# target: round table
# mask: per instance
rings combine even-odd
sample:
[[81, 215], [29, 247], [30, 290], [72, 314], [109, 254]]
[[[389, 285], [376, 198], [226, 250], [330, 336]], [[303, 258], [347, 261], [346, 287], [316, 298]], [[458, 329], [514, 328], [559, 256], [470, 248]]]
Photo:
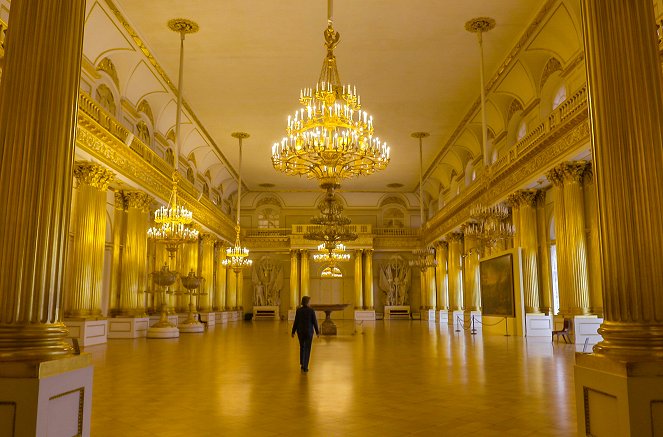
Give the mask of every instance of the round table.
[[337, 335], [337, 327], [331, 318], [331, 311], [340, 311], [346, 308], [350, 304], [311, 304], [310, 307], [317, 311], [325, 311], [326, 318], [321, 325], [321, 335]]

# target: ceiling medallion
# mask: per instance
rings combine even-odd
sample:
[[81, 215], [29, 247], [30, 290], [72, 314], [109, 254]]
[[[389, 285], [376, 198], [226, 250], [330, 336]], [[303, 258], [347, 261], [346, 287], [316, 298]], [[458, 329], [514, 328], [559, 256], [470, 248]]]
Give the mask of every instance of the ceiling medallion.
[[354, 85], [342, 85], [338, 72], [334, 50], [338, 43], [340, 36], [334, 29], [332, 23], [332, 6], [329, 0], [328, 7], [328, 26], [324, 33], [327, 51], [316, 88], [305, 88], [301, 90], [299, 101], [302, 107], [288, 118], [286, 136], [272, 147], [272, 161], [274, 168], [289, 175], [305, 175], [309, 178], [319, 180], [322, 185], [328, 184], [339, 185], [341, 179], [370, 174], [385, 168], [389, 162], [389, 147], [374, 135], [373, 118], [361, 106], [361, 100]]
[[172, 30], [176, 32], [184, 33], [188, 34], [189, 33], [195, 33], [199, 31], [199, 25], [191, 20], [183, 18], [176, 18], [168, 21], [167, 26]]
[[470, 20], [465, 23], [465, 28], [467, 31], [476, 33], [481, 32], [486, 32], [493, 29], [496, 25], [495, 19], [488, 17], [478, 17]]

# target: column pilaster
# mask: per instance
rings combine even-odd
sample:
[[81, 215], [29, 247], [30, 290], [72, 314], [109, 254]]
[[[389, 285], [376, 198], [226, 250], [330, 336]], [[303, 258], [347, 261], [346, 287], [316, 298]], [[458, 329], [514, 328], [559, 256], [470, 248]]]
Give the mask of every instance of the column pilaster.
[[300, 284], [301, 296], [310, 296], [309, 292], [310, 276], [310, 269], [309, 250], [301, 250], [301, 282]]
[[228, 310], [237, 310], [237, 276], [235, 272], [231, 269], [227, 269], [226, 279], [227, 279], [226, 289], [227, 293], [226, 302]]
[[518, 229], [520, 246], [522, 249], [522, 267], [525, 308], [526, 313], [535, 314], [541, 312], [541, 303], [539, 283], [539, 263], [538, 256], [539, 246], [537, 228], [537, 214], [536, 207], [538, 190], [521, 190], [517, 194], [519, 200], [518, 217], [518, 224], [516, 225]]
[[449, 305], [451, 311], [457, 311], [462, 310], [463, 300], [462, 267], [462, 256], [463, 234], [459, 232], [450, 233], [447, 239], [449, 243], [448, 277]]
[[536, 210], [537, 228], [539, 251], [538, 250], [539, 270], [539, 279], [541, 302], [541, 309], [543, 312], [550, 313], [553, 305], [551, 267], [549, 241], [549, 229], [546, 211], [546, 191], [539, 190], [535, 199], [536, 203]]
[[290, 252], [290, 256], [291, 260], [290, 265], [290, 302], [289, 306], [290, 310], [295, 310], [299, 304], [300, 300], [300, 290], [299, 286], [300, 282], [299, 273], [300, 269], [299, 260], [299, 250], [293, 248]]
[[69, 293], [65, 298], [65, 316], [71, 318], [95, 318], [101, 316], [101, 291], [106, 228], [106, 194], [109, 184], [113, 179], [114, 173], [100, 165], [88, 162], [77, 162], [74, 167], [74, 173], [77, 183], [73, 222], [74, 236], [70, 253]]
[[114, 192], [113, 245], [112, 253], [111, 270], [110, 289], [109, 310], [110, 314], [114, 316], [118, 314], [119, 310], [119, 301], [121, 286], [120, 277], [121, 279], [121, 263], [122, 249], [124, 245], [124, 237], [126, 233], [126, 204], [123, 193], [119, 190]]
[[466, 313], [480, 310], [480, 267], [479, 263], [480, 255], [480, 248], [479, 243], [476, 238], [467, 236], [464, 237], [464, 261], [463, 265], [464, 275], [463, 293], [464, 297], [463, 306]]
[[362, 310], [364, 305], [363, 300], [363, 275], [362, 252], [360, 249], [354, 251], [355, 264], [354, 262], [354, 274], [355, 308], [357, 310]]
[[435, 246], [436, 262], [437, 260], [436, 271], [437, 310], [446, 310], [449, 308], [448, 285], [448, 273], [447, 269], [448, 251], [448, 243], [445, 241], [439, 241]]
[[[183, 244], [179, 252], [181, 256], [179, 259], [178, 271], [181, 276], [186, 276], [191, 271], [198, 272], [199, 245], [199, 241], [195, 241], [195, 242]], [[175, 310], [178, 312], [184, 313], [188, 312], [189, 296], [185, 294], [187, 291], [178, 279], [178, 291], [183, 294], [178, 294], [175, 300]]]
[[589, 274], [589, 282], [590, 304], [592, 313], [602, 315], [603, 313], [603, 297], [602, 288], [601, 267], [598, 216], [598, 208], [595, 194], [596, 190], [593, 173], [592, 164], [588, 163], [584, 184], [585, 188], [584, 192], [587, 229], [587, 258]]
[[547, 172], [546, 177], [553, 184], [552, 192], [554, 209], [555, 231], [556, 260], [557, 264], [557, 277], [559, 304], [558, 312], [562, 315], [571, 315], [570, 309], [572, 306], [571, 291], [568, 255], [567, 242], [566, 222], [564, 202], [564, 179], [562, 170], [559, 166]]
[[203, 294], [200, 295], [198, 301], [198, 310], [202, 312], [210, 312], [212, 309], [212, 303], [215, 298], [214, 269], [214, 250], [215, 240], [213, 235], [209, 234], [202, 234], [201, 239], [201, 251], [200, 274], [204, 279], [201, 286]]
[[225, 259], [226, 251], [226, 246], [222, 242], [218, 242], [215, 246], [216, 253], [215, 270], [215, 280], [216, 284], [214, 304], [214, 311], [222, 311], [226, 309], [226, 281], [227, 269], [222, 264], [223, 259]]
[[364, 305], [367, 310], [374, 310], [374, 300], [373, 277], [373, 270], [372, 266], [373, 254], [373, 249], [365, 249], [364, 252]]

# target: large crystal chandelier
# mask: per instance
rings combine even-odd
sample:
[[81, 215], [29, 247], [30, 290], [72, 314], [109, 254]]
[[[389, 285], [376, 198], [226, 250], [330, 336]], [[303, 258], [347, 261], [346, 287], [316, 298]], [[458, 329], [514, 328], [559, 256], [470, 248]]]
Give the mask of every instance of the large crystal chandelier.
[[224, 267], [232, 268], [237, 275], [242, 269], [250, 267], [252, 264], [252, 260], [248, 259], [249, 252], [248, 248], [241, 246], [240, 239], [240, 222], [241, 200], [242, 174], [242, 140], [249, 137], [249, 134], [244, 132], [232, 132], [232, 137], [237, 138], [239, 142], [239, 172], [237, 198], [236, 221], [236, 239], [233, 247], [226, 248], [226, 258], [221, 262]]
[[336, 185], [328, 184], [326, 187], [326, 195], [319, 204], [320, 215], [312, 218], [310, 222], [314, 225], [310, 231], [304, 234], [304, 238], [308, 240], [320, 241], [329, 250], [336, 248], [339, 243], [356, 240], [358, 236], [350, 227], [351, 220], [347, 217], [342, 215], [343, 207], [341, 203], [337, 198], [335, 194]]
[[186, 33], [196, 33], [200, 28], [195, 22], [185, 19], [173, 19], [168, 22], [168, 28], [180, 34], [180, 46], [178, 92], [178, 97], [176, 115], [176, 135], [174, 171], [172, 177], [172, 191], [167, 208], [162, 206], [154, 212], [154, 221], [158, 226], [153, 227], [148, 230], [148, 237], [158, 243], [165, 243], [167, 251], [173, 256], [180, 244], [198, 241], [198, 231], [192, 228], [191, 224], [193, 220], [191, 211], [178, 203], [177, 194], [179, 177], [178, 168], [180, 141], [182, 96], [184, 57], [184, 41]]
[[506, 221], [509, 216], [509, 210], [503, 203], [491, 206], [487, 206], [477, 205], [471, 209], [470, 215], [473, 220], [465, 225], [464, 233], [467, 237], [476, 238], [482, 248], [492, 248], [500, 241], [513, 237], [515, 233], [515, 227]]
[[361, 175], [367, 175], [385, 168], [389, 161], [389, 147], [374, 135], [373, 119], [367, 112], [361, 109], [361, 99], [353, 85], [342, 85], [337, 68], [334, 50], [339, 41], [340, 35], [334, 29], [332, 23], [332, 0], [328, 0], [328, 26], [324, 33], [327, 51], [318, 82], [314, 88], [301, 89], [299, 101], [302, 107], [287, 119], [286, 137], [272, 147], [272, 163], [276, 169], [290, 175], [305, 175], [309, 178], [317, 178], [322, 184], [329, 183], [338, 184], [341, 179]]

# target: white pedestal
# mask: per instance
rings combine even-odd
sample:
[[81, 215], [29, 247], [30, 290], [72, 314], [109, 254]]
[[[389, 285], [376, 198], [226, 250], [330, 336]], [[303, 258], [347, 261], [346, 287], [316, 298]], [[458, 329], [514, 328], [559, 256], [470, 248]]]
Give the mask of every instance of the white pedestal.
[[116, 317], [114, 318], [108, 319], [108, 338], [116, 339], [121, 338], [140, 338], [146, 336], [146, 332], [149, 326], [149, 317]]
[[592, 354], [583, 354], [577, 353], [574, 378], [575, 384], [578, 435], [634, 437], [654, 437], [663, 435], [663, 364], [659, 362], [639, 363], [613, 361], [605, 357]]
[[456, 310], [452, 312], [452, 323], [454, 327], [454, 330], [458, 330], [462, 331], [463, 329], [464, 313], [462, 310]]
[[217, 326], [219, 324], [224, 324], [228, 322], [228, 312], [226, 311], [219, 311], [221, 312], [216, 312], [215, 322]]
[[384, 306], [385, 315], [384, 316], [385, 320], [390, 319], [388, 320], [395, 319], [410, 319], [410, 306]]
[[90, 436], [93, 371], [88, 353], [36, 364], [6, 362], [0, 364], [0, 436]]
[[354, 320], [361, 321], [375, 321], [376, 319], [376, 315], [375, 310], [354, 310]]
[[436, 319], [435, 314], [435, 310], [433, 309], [421, 309], [420, 312], [420, 319], [423, 321], [435, 322]]
[[464, 311], [464, 316], [463, 323], [466, 331], [473, 333], [482, 333], [482, 313], [479, 311], [471, 311], [469, 313]]
[[574, 328], [573, 328], [575, 339], [575, 345], [584, 345], [586, 341], [588, 345], [592, 345], [602, 341], [602, 336], [599, 335], [597, 331], [600, 326], [603, 322], [603, 319], [593, 315], [587, 316], [574, 316]]
[[280, 306], [253, 306], [253, 320], [271, 320], [271, 321], [280, 319]]
[[448, 324], [449, 315], [448, 310], [438, 310], [436, 314], [436, 321], [441, 324]]
[[553, 322], [552, 317], [544, 314], [525, 314], [526, 326], [526, 330], [525, 337], [543, 337], [550, 339], [552, 335], [553, 327]]
[[200, 317], [200, 320], [205, 323], [206, 323], [208, 327], [213, 326], [216, 324], [216, 313], [214, 312], [201, 312], [199, 313]]
[[103, 344], [107, 342], [107, 334], [108, 322], [106, 319], [100, 320], [83, 320], [65, 319], [65, 324], [69, 330], [68, 338], [77, 338], [80, 346], [89, 346], [99, 344]]
[[294, 321], [296, 313], [296, 310], [291, 309], [289, 310], [288, 311], [288, 321]]

